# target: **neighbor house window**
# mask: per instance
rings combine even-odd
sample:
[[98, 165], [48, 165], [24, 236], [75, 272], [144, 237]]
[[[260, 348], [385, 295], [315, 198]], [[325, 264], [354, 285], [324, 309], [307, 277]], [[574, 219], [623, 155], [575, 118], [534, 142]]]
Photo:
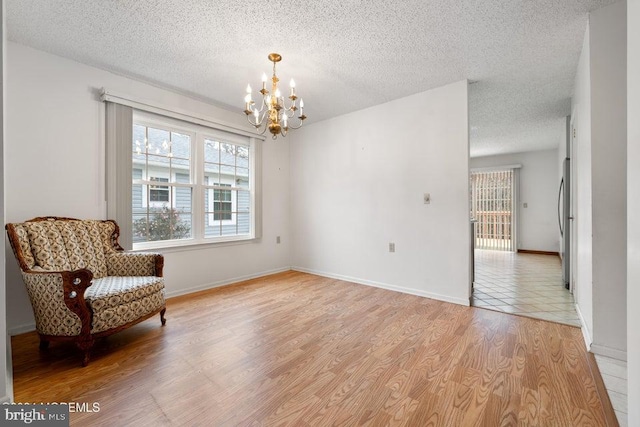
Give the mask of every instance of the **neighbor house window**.
[[[169, 187], [165, 185], [161, 185], [155, 184], [157, 185], [150, 185], [149, 190], [149, 200], [152, 202], [169, 202]], [[152, 182], [169, 182], [168, 178], [163, 178], [151, 177], [150, 180]]]
[[[214, 204], [213, 208], [214, 210], [214, 221], [232, 221], [232, 194], [231, 190], [217, 189], [213, 190], [214, 198], [213, 196]], [[218, 184], [221, 186], [231, 186], [228, 184]]]

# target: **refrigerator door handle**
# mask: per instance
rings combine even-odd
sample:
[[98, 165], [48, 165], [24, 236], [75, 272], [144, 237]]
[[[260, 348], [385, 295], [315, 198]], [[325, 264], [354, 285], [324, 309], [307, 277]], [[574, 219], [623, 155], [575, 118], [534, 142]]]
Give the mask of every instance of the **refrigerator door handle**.
[[564, 235], [564, 231], [562, 225], [561, 212], [560, 212], [562, 196], [564, 184], [564, 177], [563, 177], [560, 184], [559, 188], [558, 199], [558, 220], [559, 228], [561, 236], [562, 238]]

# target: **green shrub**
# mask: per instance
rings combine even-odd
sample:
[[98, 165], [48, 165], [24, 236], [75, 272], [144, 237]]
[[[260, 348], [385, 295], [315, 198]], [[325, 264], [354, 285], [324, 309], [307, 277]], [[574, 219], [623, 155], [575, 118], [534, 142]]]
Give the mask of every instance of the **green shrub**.
[[179, 239], [190, 237], [191, 233], [190, 224], [181, 219], [178, 210], [164, 206], [161, 208], [150, 209], [149, 221], [145, 218], [141, 218], [133, 222], [133, 230], [134, 240], [143, 241], [153, 241]]

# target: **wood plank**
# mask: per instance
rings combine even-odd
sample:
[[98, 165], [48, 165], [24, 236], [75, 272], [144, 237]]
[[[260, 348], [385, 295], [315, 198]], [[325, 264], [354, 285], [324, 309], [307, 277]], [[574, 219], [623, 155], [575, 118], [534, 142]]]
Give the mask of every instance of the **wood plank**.
[[543, 425], [613, 425], [614, 416], [591, 356], [585, 351], [579, 328], [437, 301], [297, 272], [287, 272], [167, 300], [167, 325], [162, 329], [155, 318], [99, 342], [88, 368], [78, 367], [75, 347], [55, 342], [48, 351], [39, 351], [35, 332], [13, 337], [14, 395], [17, 402], [57, 402], [100, 403], [100, 412], [71, 414], [71, 425], [301, 425], [476, 425], [480, 426]]

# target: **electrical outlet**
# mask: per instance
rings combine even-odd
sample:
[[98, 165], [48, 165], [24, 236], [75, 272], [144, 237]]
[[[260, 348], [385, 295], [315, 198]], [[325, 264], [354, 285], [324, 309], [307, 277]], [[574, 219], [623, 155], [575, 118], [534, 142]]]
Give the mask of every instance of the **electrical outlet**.
[[395, 252], [395, 243], [389, 243], [389, 252]]
[[276, 238], [276, 243], [279, 244], [281, 243], [281, 238], [282, 237], [278, 236]]
[[430, 204], [430, 193], [424, 193], [423, 198], [424, 204]]

